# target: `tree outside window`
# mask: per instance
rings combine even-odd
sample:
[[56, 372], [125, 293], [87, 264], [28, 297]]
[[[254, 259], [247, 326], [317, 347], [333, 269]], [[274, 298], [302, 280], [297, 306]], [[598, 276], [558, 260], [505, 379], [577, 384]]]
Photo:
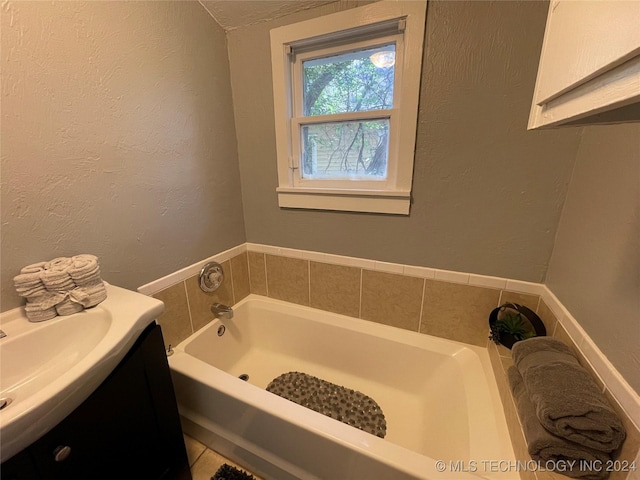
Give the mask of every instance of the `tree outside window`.
[[[310, 117], [359, 112], [384, 111], [393, 108], [395, 44], [392, 44], [303, 62], [303, 116]], [[389, 126], [388, 118], [367, 120], [326, 122], [302, 126], [301, 136], [303, 176], [307, 178], [386, 178], [387, 170]], [[381, 56], [383, 63], [377, 59]]]

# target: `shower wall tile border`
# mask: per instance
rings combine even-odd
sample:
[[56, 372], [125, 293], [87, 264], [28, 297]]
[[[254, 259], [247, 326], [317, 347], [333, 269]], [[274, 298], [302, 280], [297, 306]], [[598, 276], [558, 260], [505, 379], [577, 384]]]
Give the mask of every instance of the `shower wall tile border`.
[[228, 260], [247, 251], [246, 244], [242, 244], [202, 260], [184, 268], [141, 286], [137, 288], [137, 292], [147, 295], [152, 295], [164, 289], [181, 282], [199, 273], [202, 267], [207, 263], [211, 261], [215, 261], [221, 264]]
[[437, 280], [452, 283], [467, 285], [469, 284], [469, 274], [461, 272], [451, 271], [435, 270], [435, 280]]
[[479, 286], [500, 289], [506, 289], [507, 280], [503, 278], [479, 275], [475, 274], [469, 274], [469, 285]]
[[[537, 312], [551, 312], [555, 317], [551, 323], [551, 329], [563, 328], [593, 370], [606, 386], [607, 390], [614, 396], [635, 425], [640, 428], [640, 397], [630, 386], [595, 344], [571, 314], [547, 286], [543, 284], [464, 272], [450, 271], [421, 266], [405, 265], [360, 258], [254, 243], [245, 243], [205, 259], [138, 288], [139, 293], [154, 295], [193, 276], [198, 274], [203, 265], [209, 261], [215, 261], [222, 263], [244, 253], [282, 256], [301, 260], [360, 268], [366, 270], [457, 284], [496, 289], [501, 292], [510, 292], [514, 294], [534, 295], [539, 297]], [[268, 278], [266, 278], [265, 293], [269, 295]], [[249, 270], [250, 284], [252, 276], [249, 261]], [[252, 286], [251, 293], [257, 293]], [[264, 274], [269, 277], [265, 267]], [[418, 329], [425, 331], [419, 324]], [[424, 304], [424, 292], [421, 303]]]
[[[209, 312], [210, 305], [215, 302], [234, 305], [250, 294], [248, 264], [248, 254], [245, 249], [234, 249], [208, 259], [138, 288], [139, 292], [152, 296], [164, 302], [165, 310], [156, 320], [162, 327], [165, 347], [175, 346], [213, 320], [213, 316]], [[206, 293], [199, 288], [198, 274], [202, 266], [212, 259], [220, 262], [225, 273], [225, 279], [220, 288], [214, 292]], [[229, 252], [234, 253], [241, 251], [237, 255], [229, 256]]]
[[386, 273], [400, 274], [404, 274], [405, 269], [405, 265], [391, 263], [387, 262], [376, 261], [374, 266], [374, 270]]
[[410, 266], [404, 266], [404, 274], [410, 276], [414, 276], [427, 279], [435, 279], [435, 269], [426, 267]]

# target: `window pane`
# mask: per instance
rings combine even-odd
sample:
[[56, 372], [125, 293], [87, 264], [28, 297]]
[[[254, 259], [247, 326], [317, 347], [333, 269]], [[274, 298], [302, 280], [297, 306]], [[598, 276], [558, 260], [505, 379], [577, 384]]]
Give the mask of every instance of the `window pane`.
[[318, 124], [303, 126], [301, 130], [302, 160], [302, 177], [309, 179], [359, 179], [382, 180], [386, 178], [387, 172], [389, 119], [381, 119]]
[[367, 49], [303, 62], [303, 79], [304, 83], [303, 102], [304, 116], [308, 116], [387, 109], [393, 108], [393, 94], [395, 51], [395, 43], [385, 46]]

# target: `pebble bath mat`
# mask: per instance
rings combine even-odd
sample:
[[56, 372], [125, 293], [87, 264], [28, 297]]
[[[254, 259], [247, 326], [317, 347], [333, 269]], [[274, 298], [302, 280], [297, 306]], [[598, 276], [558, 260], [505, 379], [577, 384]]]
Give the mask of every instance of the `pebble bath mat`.
[[298, 372], [288, 372], [271, 381], [266, 390], [305, 407], [382, 438], [386, 435], [386, 420], [381, 408], [372, 398], [360, 392], [337, 385], [307, 374]]

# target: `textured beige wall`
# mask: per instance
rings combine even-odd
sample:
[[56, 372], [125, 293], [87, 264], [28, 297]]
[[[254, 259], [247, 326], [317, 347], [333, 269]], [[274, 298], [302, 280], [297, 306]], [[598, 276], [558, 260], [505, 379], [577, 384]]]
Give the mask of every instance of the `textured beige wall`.
[[579, 139], [579, 128], [571, 127], [562, 130], [527, 132], [526, 127], [548, 6], [546, 2], [431, 1], [428, 6], [427, 25], [413, 191], [414, 202], [409, 217], [279, 209], [275, 191], [277, 184], [269, 39], [270, 28], [327, 13], [339, 7], [331, 5], [228, 32], [228, 39], [247, 241], [411, 264], [535, 281], [543, 280], [553, 246], [555, 233]]
[[2, 119], [1, 132], [2, 230], [1, 235], [2, 311], [21, 304], [14, 292], [11, 279], [25, 264], [64, 255], [89, 252], [100, 256], [103, 276], [109, 282], [132, 289], [201, 259], [245, 241], [237, 155], [226, 46], [224, 33], [198, 2], [17, 2], [2, 3]]
[[634, 389], [640, 394], [640, 287], [640, 124], [589, 127], [584, 131], [560, 224], [546, 283], [580, 323], [583, 328]]

